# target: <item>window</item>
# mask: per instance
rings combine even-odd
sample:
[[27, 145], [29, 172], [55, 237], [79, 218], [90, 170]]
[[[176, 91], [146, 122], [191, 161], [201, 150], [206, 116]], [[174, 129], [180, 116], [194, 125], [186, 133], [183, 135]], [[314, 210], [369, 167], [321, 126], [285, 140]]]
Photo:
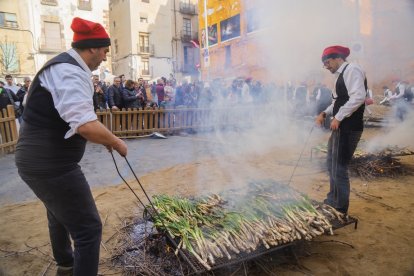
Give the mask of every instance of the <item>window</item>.
[[188, 46], [184, 46], [184, 64], [188, 64], [188, 49], [189, 47]]
[[149, 60], [147, 59], [142, 59], [142, 65], [141, 63], [142, 70], [141, 75], [150, 75], [149, 68]]
[[116, 22], [114, 20], [113, 22], [113, 26], [115, 29], [116, 25]]
[[225, 67], [230, 67], [231, 65], [231, 45], [227, 45], [229, 46], [225, 46]]
[[140, 22], [143, 23], [148, 23], [148, 18], [144, 16], [141, 16], [140, 18]]
[[191, 20], [186, 18], [183, 18], [183, 35], [187, 36], [191, 36]]
[[92, 8], [91, 0], [78, 0], [78, 8], [84, 10], [91, 10]]
[[45, 20], [44, 25], [45, 46], [46, 49], [57, 50], [61, 50], [62, 45], [61, 40], [61, 32], [60, 23], [54, 22], [46, 22]]
[[18, 58], [19, 58], [17, 51], [17, 47], [15, 42], [10, 42], [4, 41], [6, 42], [0, 42], [0, 70], [4, 71], [5, 72], [15, 72], [19, 71], [19, 62]]
[[148, 53], [150, 52], [149, 45], [149, 34], [147, 33], [140, 33], [139, 36], [139, 40], [140, 52], [143, 53]]
[[18, 28], [17, 18], [16, 14], [12, 13], [10, 13], [0, 12], [0, 27], [17, 28]]
[[51, 5], [56, 6], [57, 4], [57, 0], [41, 0], [41, 4], [46, 5]]

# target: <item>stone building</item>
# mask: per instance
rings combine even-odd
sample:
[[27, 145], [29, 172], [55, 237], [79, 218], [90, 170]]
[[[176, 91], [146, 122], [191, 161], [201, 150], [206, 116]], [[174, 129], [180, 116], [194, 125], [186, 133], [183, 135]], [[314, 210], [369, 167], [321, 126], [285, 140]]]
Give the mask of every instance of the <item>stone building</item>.
[[109, 8], [110, 28], [112, 43], [112, 67], [115, 75], [125, 74], [126, 77], [135, 80], [140, 77], [150, 81], [163, 76], [169, 78], [171, 73], [177, 80], [185, 77], [194, 78], [198, 77], [197, 65], [199, 61], [198, 43], [198, 35], [197, 0], [109, 0]]
[[[33, 77], [38, 70], [42, 67], [45, 62], [61, 52], [65, 51], [71, 47], [73, 33], [70, 27], [73, 17], [79, 17], [101, 23], [108, 31], [108, 0], [16, 0], [12, 1], [8, 0], [0, 0], [0, 56], [2, 63], [1, 74], [9, 73], [14, 76], [16, 82], [21, 82], [22, 78], [26, 76]], [[103, 62], [101, 72], [110, 71], [111, 67], [110, 56], [104, 64]]]

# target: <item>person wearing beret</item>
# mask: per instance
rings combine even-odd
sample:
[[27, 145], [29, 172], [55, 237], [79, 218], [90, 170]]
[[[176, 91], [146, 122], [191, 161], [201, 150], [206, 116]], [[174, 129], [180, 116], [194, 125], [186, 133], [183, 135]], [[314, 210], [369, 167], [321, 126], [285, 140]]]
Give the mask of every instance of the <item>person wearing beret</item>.
[[324, 67], [337, 77], [332, 92], [332, 103], [316, 117], [316, 124], [321, 127], [327, 116], [332, 116], [332, 120], [330, 126], [332, 132], [328, 142], [327, 168], [328, 168], [330, 180], [330, 189], [324, 202], [341, 212], [347, 214], [349, 206], [350, 185], [348, 173], [348, 166], [354, 153], [363, 131], [363, 117], [365, 106], [365, 100], [367, 93], [367, 82], [365, 74], [360, 66], [354, 63], [348, 63], [346, 59], [350, 53], [349, 48], [341, 46], [330, 46], [323, 51], [322, 60]]
[[102, 144], [110, 151], [115, 150], [122, 156], [127, 156], [127, 147], [125, 142], [115, 136], [97, 120], [93, 105], [93, 85], [91, 79], [92, 71], [97, 69], [101, 62], [106, 60], [106, 55], [109, 51], [110, 39], [102, 25], [76, 17], [72, 21], [71, 28], [74, 32], [72, 48], [48, 61], [37, 73], [30, 87], [23, 117], [23, 121], [16, 149], [15, 159], [19, 174], [42, 202], [46, 208], [52, 251], [57, 265], [57, 275], [97, 275], [102, 228], [102, 224], [88, 183], [79, 165], [85, 151], [86, 141]]

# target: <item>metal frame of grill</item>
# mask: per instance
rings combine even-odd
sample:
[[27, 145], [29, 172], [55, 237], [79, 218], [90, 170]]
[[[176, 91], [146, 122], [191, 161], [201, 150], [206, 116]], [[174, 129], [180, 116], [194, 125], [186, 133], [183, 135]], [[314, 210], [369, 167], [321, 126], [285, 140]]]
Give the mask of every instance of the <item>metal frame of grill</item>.
[[[261, 244], [255, 251], [249, 252], [245, 252], [238, 254], [232, 254], [232, 259], [222, 258], [216, 259], [216, 264], [211, 266], [211, 270], [207, 270], [199, 261], [186, 250], [182, 249], [178, 250], [180, 255], [188, 264], [193, 270], [194, 274], [200, 274], [204, 273], [228, 266], [237, 264], [241, 262], [247, 261], [269, 253], [284, 249], [294, 245], [304, 240], [298, 240], [283, 244], [267, 249]], [[354, 217], [348, 216], [346, 221], [342, 222], [338, 220], [334, 220], [330, 221], [333, 231], [344, 227], [348, 225], [354, 224], [354, 228], [356, 231], [358, 223], [358, 219]], [[164, 233], [174, 248], [176, 250], [178, 245], [179, 241], [178, 241], [171, 237], [171, 235], [165, 232]]]

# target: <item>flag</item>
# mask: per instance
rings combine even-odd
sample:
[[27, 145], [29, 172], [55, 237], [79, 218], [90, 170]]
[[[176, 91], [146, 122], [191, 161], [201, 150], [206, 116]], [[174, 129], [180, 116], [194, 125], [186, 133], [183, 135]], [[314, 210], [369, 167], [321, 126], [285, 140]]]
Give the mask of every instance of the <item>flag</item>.
[[190, 40], [192, 41], [190, 41], [195, 48], [200, 48], [199, 43], [198, 45], [198, 41]]

